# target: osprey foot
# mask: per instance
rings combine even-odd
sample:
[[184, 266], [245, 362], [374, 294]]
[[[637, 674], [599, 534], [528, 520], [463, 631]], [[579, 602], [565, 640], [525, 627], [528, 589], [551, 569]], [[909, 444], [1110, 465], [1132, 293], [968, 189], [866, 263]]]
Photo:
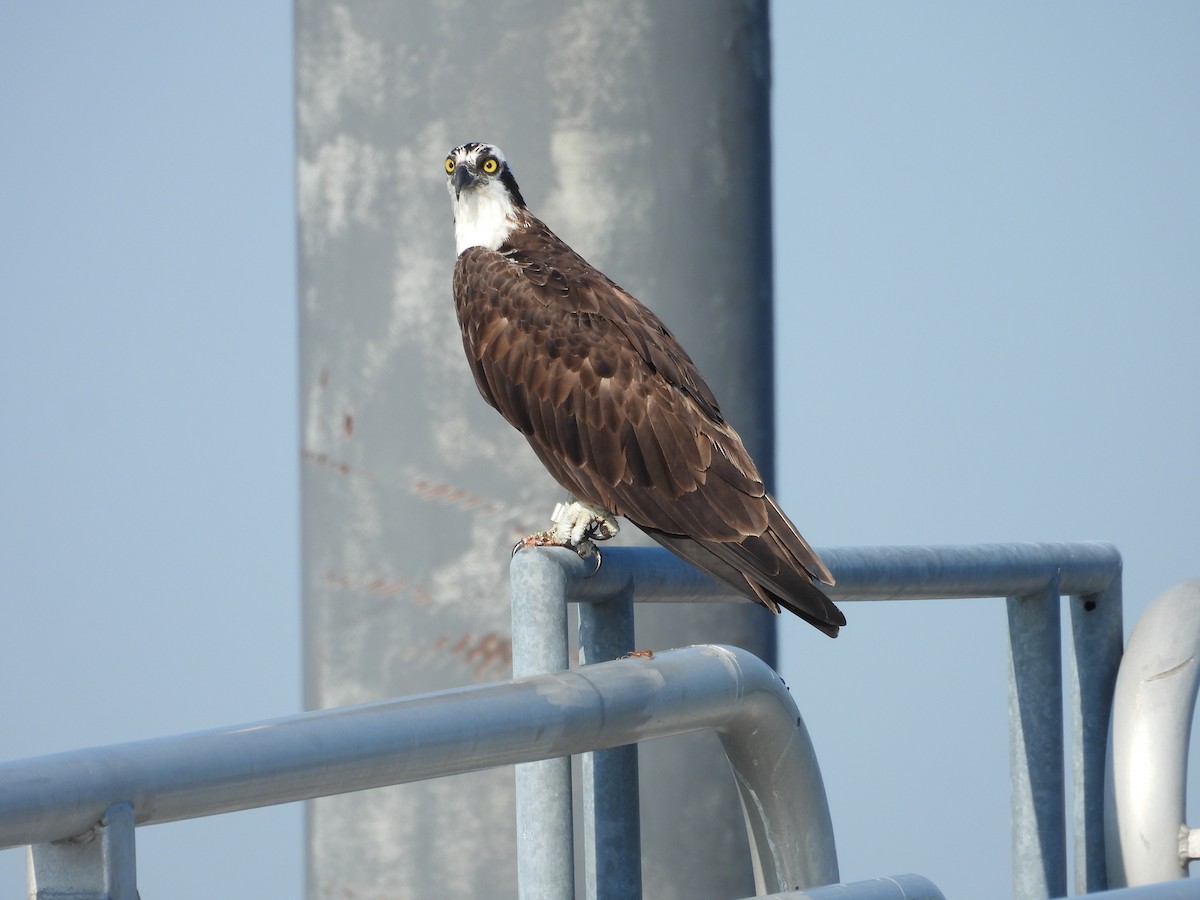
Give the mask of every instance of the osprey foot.
[[603, 561], [603, 557], [599, 549], [592, 540], [586, 539], [575, 545], [564, 543], [556, 539], [554, 530], [549, 530], [531, 535], [516, 543], [512, 551], [513, 556], [522, 549], [528, 547], [549, 547], [553, 546], [564, 547], [574, 550], [583, 560], [595, 559], [595, 567], [589, 575], [594, 575], [599, 571]]
[[[554, 526], [550, 531], [561, 544], [578, 549], [594, 540], [604, 541], [614, 537], [619, 531], [619, 526], [614, 515], [606, 510], [580, 501], [571, 497], [568, 502], [557, 504], [552, 515]], [[591, 553], [580, 553], [586, 557]]]
[[571, 498], [567, 503], [557, 504], [552, 516], [553, 528], [533, 534], [525, 538], [514, 547], [513, 554], [524, 547], [555, 546], [567, 547], [574, 550], [583, 560], [595, 557], [597, 570], [603, 561], [595, 542], [610, 539], [620, 531], [615, 516], [605, 510]]

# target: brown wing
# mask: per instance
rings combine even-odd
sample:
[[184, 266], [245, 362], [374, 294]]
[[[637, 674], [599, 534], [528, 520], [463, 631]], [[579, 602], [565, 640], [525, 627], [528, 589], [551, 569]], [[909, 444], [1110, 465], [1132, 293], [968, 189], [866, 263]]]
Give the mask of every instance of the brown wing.
[[673, 552], [777, 613], [782, 605], [833, 637], [846, 619], [813, 583], [814, 578], [833, 583], [832, 575], [767, 492], [738, 435], [723, 420], [717, 402], [689, 357], [653, 313], [585, 262], [536, 220], [497, 252], [475, 247], [458, 256], [453, 289], [467, 356], [482, 396], [522, 433], [556, 481], [579, 498], [628, 518]]

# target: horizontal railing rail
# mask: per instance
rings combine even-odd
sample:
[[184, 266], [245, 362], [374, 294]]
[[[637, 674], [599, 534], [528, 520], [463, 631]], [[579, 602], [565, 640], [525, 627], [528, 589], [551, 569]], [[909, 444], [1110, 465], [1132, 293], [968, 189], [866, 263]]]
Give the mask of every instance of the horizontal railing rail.
[[[746, 801], [752, 845], [769, 884], [784, 886], [837, 880], [831, 826], [815, 755], [790, 694], [771, 668], [743, 649], [703, 646], [513, 681], [289, 717], [223, 729], [89, 749], [0, 764], [0, 848], [32, 843], [40, 890], [55, 878], [77, 879], [80, 866], [133, 865], [132, 827], [216, 814], [550, 758], [704, 729], [718, 732]], [[112, 896], [116, 900], [136, 897], [134, 872], [124, 871]], [[126, 852], [94, 851], [110, 837]], [[116, 818], [128, 828], [110, 834]]]
[[[818, 553], [836, 576], [837, 584], [821, 588], [833, 599], [852, 601], [916, 599], [969, 599], [1032, 595], [1048, 587], [1057, 578], [1062, 595], [1095, 595], [1104, 593], [1120, 581], [1122, 561], [1118, 548], [1106, 542], [1062, 542], [1058, 543], [1004, 543], [933, 546], [879, 546], [819, 548]], [[520, 551], [514, 562], [542, 552], [568, 560], [572, 602], [607, 600], [633, 585], [637, 602], [752, 602], [660, 547], [602, 547], [602, 565], [586, 559], [575, 565], [560, 547]]]

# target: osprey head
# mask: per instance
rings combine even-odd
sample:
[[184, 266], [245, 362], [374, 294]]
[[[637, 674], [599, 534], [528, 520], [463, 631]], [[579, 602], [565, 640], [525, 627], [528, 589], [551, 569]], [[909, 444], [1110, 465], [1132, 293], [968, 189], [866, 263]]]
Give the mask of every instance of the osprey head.
[[503, 152], [493, 145], [471, 142], [455, 148], [446, 158], [444, 167], [454, 212], [457, 250], [460, 254], [469, 247], [480, 246], [495, 250], [501, 245], [516, 224], [517, 211], [526, 206]]

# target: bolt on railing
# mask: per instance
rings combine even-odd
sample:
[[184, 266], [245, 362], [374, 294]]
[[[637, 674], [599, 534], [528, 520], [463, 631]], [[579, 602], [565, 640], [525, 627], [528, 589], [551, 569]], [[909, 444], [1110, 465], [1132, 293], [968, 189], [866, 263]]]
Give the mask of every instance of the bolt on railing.
[[[1106, 888], [1103, 800], [1107, 727], [1122, 644], [1121, 557], [1113, 545], [1089, 542], [922, 547], [829, 548], [819, 552], [838, 580], [827, 592], [835, 601], [1007, 597], [1009, 629], [1010, 756], [1012, 793], [1014, 894], [1023, 900], [1067, 895], [1067, 880], [1060, 597], [1070, 597], [1071, 636], [1069, 658], [1076, 887], [1079, 894]], [[564, 549], [542, 548], [520, 551], [512, 562], [514, 670], [524, 675], [568, 665], [567, 602], [580, 604], [581, 656], [589, 662], [633, 650], [630, 602], [736, 601], [731, 591], [660, 548], [604, 548], [602, 567]], [[522, 899], [573, 896], [573, 849], [569, 760], [518, 767], [518, 853]], [[604, 800], [584, 837], [587, 897], [640, 897], [635, 860], [640, 859], [635, 750], [618, 759], [606, 753], [585, 761], [589, 791]]]

